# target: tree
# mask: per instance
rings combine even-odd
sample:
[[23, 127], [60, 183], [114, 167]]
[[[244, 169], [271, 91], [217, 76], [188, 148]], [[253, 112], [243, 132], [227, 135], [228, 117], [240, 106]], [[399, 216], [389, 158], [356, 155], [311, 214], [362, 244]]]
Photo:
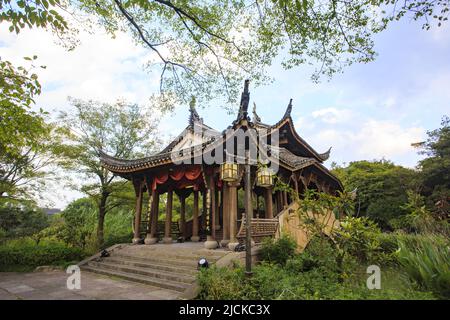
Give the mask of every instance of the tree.
[[18, 205], [8, 202], [0, 205], [0, 229], [3, 229], [5, 232], [4, 236], [7, 238], [15, 238], [19, 237], [30, 236], [46, 228], [49, 224], [49, 219], [46, 213], [42, 210], [35, 207], [29, 203], [23, 203]]
[[66, 243], [75, 247], [79, 247], [84, 250], [89, 238], [95, 230], [95, 216], [96, 206], [95, 202], [88, 198], [82, 198], [70, 203], [63, 212], [62, 215], [64, 222], [57, 234], [57, 237], [61, 239]]
[[63, 153], [65, 158], [59, 163], [65, 168], [69, 169], [85, 178], [85, 183], [80, 190], [92, 197], [96, 202], [98, 210], [97, 229], [97, 239], [100, 246], [104, 240], [104, 225], [105, 215], [112, 209], [123, 204], [124, 199], [118, 195], [129, 187], [126, 180], [121, 179], [102, 167], [99, 158], [102, 152], [121, 158], [135, 158], [151, 152], [157, 145], [155, 126], [155, 118], [148, 113], [144, 113], [140, 106], [120, 101], [113, 104], [102, 103], [93, 101], [84, 101], [76, 99], [69, 100], [74, 108], [74, 113], [61, 113], [61, 118], [68, 142]]
[[356, 207], [355, 209], [358, 216], [368, 216], [384, 228], [390, 228], [389, 221], [394, 218], [406, 214], [406, 210], [402, 207], [408, 200], [407, 190], [418, 190], [417, 173], [413, 170], [396, 165], [387, 160], [371, 161], [359, 161], [351, 162], [347, 167], [341, 167], [334, 165], [332, 171], [341, 180], [347, 191], [357, 189]]
[[[26, 68], [21, 66], [16, 69], [10, 62], [0, 60], [0, 195], [0, 200], [4, 199], [31, 198], [34, 192], [45, 182], [42, 178], [49, 176], [45, 169], [55, 162], [58, 152], [59, 136], [54, 129], [54, 125], [48, 122], [46, 118], [46, 113], [41, 110], [36, 112], [32, 110], [35, 96], [40, 94], [41, 87], [36, 74], [32, 72], [35, 67]], [[36, 57], [26, 59], [34, 62]]]
[[[419, 153], [428, 157], [420, 161], [418, 167], [420, 171], [420, 178], [423, 188], [421, 193], [429, 198], [429, 203], [435, 210], [439, 210], [439, 206], [442, 206], [447, 212], [441, 212], [448, 217], [448, 203], [450, 198], [450, 118], [445, 115], [442, 119], [440, 128], [427, 132], [428, 136], [427, 140], [423, 142], [414, 144], [419, 149]], [[434, 207], [435, 202], [438, 206]]]
[[129, 31], [138, 44], [146, 47], [155, 55], [147, 66], [160, 73], [160, 100], [164, 108], [172, 109], [175, 101], [189, 102], [193, 93], [201, 101], [207, 103], [211, 97], [223, 97], [228, 101], [235, 101], [243, 77], [250, 77], [257, 83], [267, 82], [270, 78], [267, 74], [267, 68], [281, 52], [288, 53], [282, 64], [287, 69], [306, 64], [318, 65], [312, 77], [317, 81], [321, 75], [330, 76], [355, 62], [368, 62], [374, 60], [376, 55], [372, 38], [375, 34], [384, 30], [390, 22], [408, 16], [416, 20], [422, 20], [424, 28], [428, 29], [434, 24], [440, 25], [448, 19], [449, 0], [428, 1], [418, 0], [401, 1], [397, 0], [358, 0], [348, 1], [326, 0], [322, 1], [312, 0], [217, 0], [207, 1], [161, 0], [146, 1], [142, 0], [38, 0], [34, 1], [20, 0], [15, 7], [10, 0], [0, 0], [0, 20], [10, 24], [10, 30], [18, 33], [21, 28], [34, 26], [50, 28], [60, 35], [73, 30], [59, 12], [69, 13], [76, 21], [88, 14], [112, 36], [118, 31]]

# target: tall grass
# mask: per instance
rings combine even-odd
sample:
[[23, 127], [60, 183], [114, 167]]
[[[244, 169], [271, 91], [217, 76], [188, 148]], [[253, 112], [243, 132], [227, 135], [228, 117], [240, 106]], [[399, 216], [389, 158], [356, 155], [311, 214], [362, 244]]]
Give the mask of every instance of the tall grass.
[[450, 298], [450, 246], [448, 240], [435, 235], [425, 235], [413, 237], [402, 237], [399, 241], [400, 248], [399, 255], [399, 262], [403, 267], [408, 276], [421, 287], [445, 298]]

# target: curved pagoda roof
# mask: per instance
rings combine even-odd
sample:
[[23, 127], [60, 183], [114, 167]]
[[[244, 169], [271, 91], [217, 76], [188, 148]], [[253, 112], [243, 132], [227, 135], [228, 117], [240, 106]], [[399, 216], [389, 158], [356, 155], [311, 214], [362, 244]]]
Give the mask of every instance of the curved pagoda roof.
[[282, 118], [276, 123], [272, 125], [263, 123], [256, 112], [256, 104], [253, 108], [253, 120], [248, 116], [249, 92], [247, 79], [242, 94], [238, 116], [229, 127], [221, 132], [216, 130], [205, 124], [193, 105], [191, 103], [187, 127], [161, 151], [153, 155], [137, 159], [122, 159], [100, 152], [100, 161], [105, 168], [128, 179], [135, 172], [139, 172], [156, 169], [173, 163], [172, 158], [175, 151], [190, 155], [204, 152], [218, 144], [221, 139], [229, 129], [236, 129], [242, 126], [246, 126], [264, 130], [268, 136], [278, 129], [280, 140], [279, 147], [271, 146], [278, 156], [277, 160], [281, 166], [291, 171], [296, 171], [311, 166], [315, 167], [340, 185], [339, 181], [321, 164], [330, 157], [331, 148], [322, 153], [316, 151], [296, 132], [291, 115], [293, 105], [291, 99]]

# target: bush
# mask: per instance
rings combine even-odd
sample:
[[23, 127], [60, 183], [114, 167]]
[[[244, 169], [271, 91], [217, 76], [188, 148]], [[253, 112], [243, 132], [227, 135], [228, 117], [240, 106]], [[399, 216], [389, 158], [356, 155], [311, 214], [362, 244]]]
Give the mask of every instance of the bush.
[[197, 298], [203, 300], [226, 300], [249, 299], [254, 298], [254, 289], [247, 285], [244, 271], [241, 267], [229, 268], [226, 267], [222, 268], [217, 268], [215, 265], [210, 268], [201, 270], [198, 276], [200, 292]]
[[260, 258], [264, 261], [281, 265], [285, 265], [287, 260], [293, 256], [295, 252], [296, 248], [296, 243], [293, 239], [286, 235], [284, 235], [278, 239], [266, 238], [262, 243], [260, 254]]
[[38, 266], [45, 265], [61, 265], [73, 261], [80, 261], [86, 256], [80, 248], [70, 248], [60, 244], [53, 244], [31, 245], [22, 244], [20, 245], [7, 245], [0, 247], [0, 271], [14, 270], [18, 267], [23, 270], [31, 270]]
[[335, 246], [330, 239], [324, 236], [315, 236], [310, 241], [303, 252], [288, 260], [286, 264], [286, 269], [293, 273], [306, 272], [315, 269], [321, 269], [334, 272], [338, 272], [339, 269], [338, 264], [338, 254]]
[[450, 298], [450, 244], [447, 240], [437, 236], [430, 236], [404, 237], [399, 240], [400, 245], [399, 258], [399, 263], [401, 264], [411, 280], [415, 281], [421, 288], [432, 291], [441, 296], [441, 297]]
[[[244, 271], [241, 267], [233, 268], [219, 268], [213, 267], [199, 273], [200, 294], [197, 299], [206, 299], [221, 300], [228, 299], [237, 300], [241, 299], [270, 300], [280, 299], [311, 300], [325, 299], [330, 300], [355, 299], [436, 299], [431, 293], [411, 290], [408, 286], [398, 280], [398, 272], [395, 272], [395, 276], [387, 280], [383, 275], [382, 290], [369, 290], [366, 286], [366, 275], [360, 277], [352, 282], [339, 282], [336, 277], [331, 276], [333, 272], [323, 273], [323, 269], [314, 268], [306, 272], [295, 272], [274, 264], [263, 263], [253, 268], [253, 275], [250, 279], [246, 277]], [[392, 286], [385, 282], [395, 280]]]
[[[341, 221], [341, 228], [335, 231], [334, 237], [336, 240], [338, 245], [341, 250], [357, 259], [361, 263], [380, 264], [382, 265], [391, 263], [393, 259], [392, 255], [393, 251], [385, 251], [382, 245], [382, 241], [388, 247], [393, 245], [392, 239], [383, 238], [383, 234], [377, 224], [365, 217], [347, 217]], [[388, 246], [387, 242], [390, 240], [391, 242]]]

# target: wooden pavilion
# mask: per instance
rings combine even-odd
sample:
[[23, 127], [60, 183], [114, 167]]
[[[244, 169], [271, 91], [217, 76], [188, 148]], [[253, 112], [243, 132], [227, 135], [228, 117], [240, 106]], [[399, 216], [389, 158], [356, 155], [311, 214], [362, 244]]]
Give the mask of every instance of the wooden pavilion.
[[[176, 241], [199, 241], [207, 239], [205, 246], [213, 249], [219, 244], [234, 248], [238, 242], [239, 227], [242, 223], [244, 210], [238, 207], [239, 189], [250, 188], [253, 195], [253, 202], [257, 203], [252, 222], [265, 227], [262, 234], [270, 236], [274, 233], [272, 226], [278, 222], [274, 217], [290, 204], [293, 200], [287, 191], [273, 189], [273, 175], [290, 186], [301, 196], [306, 188], [313, 188], [321, 192], [334, 193], [342, 188], [341, 183], [322, 163], [329, 158], [331, 147], [326, 153], [317, 153], [296, 131], [291, 117], [292, 105], [292, 98], [283, 116], [275, 125], [263, 124], [254, 107], [252, 120], [248, 113], [250, 95], [247, 80], [242, 93], [238, 116], [228, 128], [220, 133], [204, 123], [192, 104], [188, 125], [179, 136], [160, 152], [154, 155], [139, 159], [119, 159], [103, 153], [100, 157], [102, 165], [115, 174], [133, 182], [136, 195], [136, 202], [133, 243], [153, 244], [159, 241], [158, 235], [163, 234], [162, 242], [169, 243]], [[180, 220], [172, 222], [173, 196], [178, 196], [180, 203]], [[167, 193], [164, 222], [158, 222], [160, 195]], [[251, 181], [247, 187], [244, 182], [242, 161], [250, 161]], [[192, 219], [186, 220], [186, 198], [193, 195]], [[149, 201], [148, 220], [142, 218], [144, 193], [148, 193]], [[257, 144], [258, 157], [249, 157], [249, 145]], [[262, 153], [266, 158], [266, 165], [262, 166], [260, 161]], [[259, 201], [263, 197], [264, 210], [260, 210]], [[200, 197], [203, 199], [202, 212], [199, 212]], [[245, 135], [241, 141], [238, 133]], [[244, 157], [242, 150], [247, 150]], [[257, 234], [251, 236], [258, 238]]]

